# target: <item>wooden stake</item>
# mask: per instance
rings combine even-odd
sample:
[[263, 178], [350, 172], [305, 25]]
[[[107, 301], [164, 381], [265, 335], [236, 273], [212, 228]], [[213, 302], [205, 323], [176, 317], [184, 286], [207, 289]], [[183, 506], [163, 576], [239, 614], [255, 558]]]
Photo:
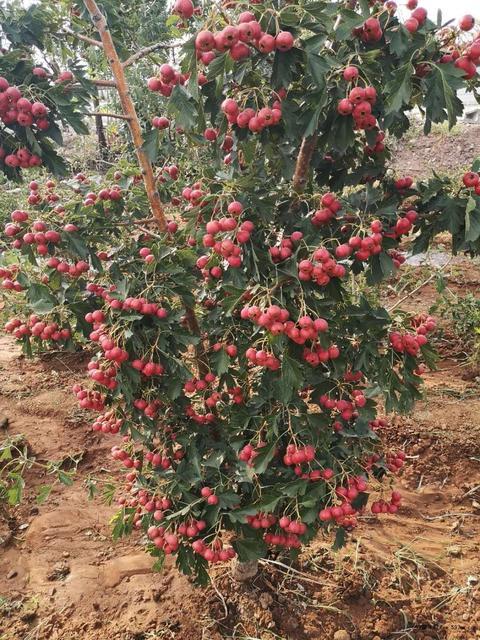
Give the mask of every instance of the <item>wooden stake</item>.
[[124, 114], [128, 118], [128, 122], [145, 185], [152, 212], [160, 229], [166, 232], [167, 224], [163, 208], [157, 188], [151, 163], [143, 148], [144, 141], [140, 124], [133, 101], [130, 95], [122, 63], [115, 48], [107, 23], [95, 0], [84, 0], [85, 5], [91, 17], [92, 21], [100, 36], [104, 51], [114, 78]]

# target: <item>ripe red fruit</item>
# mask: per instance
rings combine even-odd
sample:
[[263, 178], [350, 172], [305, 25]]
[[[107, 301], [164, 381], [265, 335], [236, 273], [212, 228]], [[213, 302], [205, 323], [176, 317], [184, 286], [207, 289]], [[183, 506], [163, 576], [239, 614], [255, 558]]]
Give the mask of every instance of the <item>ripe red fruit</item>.
[[173, 8], [173, 12], [178, 15], [184, 19], [189, 19], [193, 16], [194, 12], [194, 6], [192, 0], [176, 0]]
[[258, 48], [262, 53], [267, 54], [272, 52], [275, 48], [275, 37], [268, 34], [264, 34], [258, 42]]
[[208, 141], [212, 142], [216, 140], [218, 136], [218, 132], [215, 129], [211, 128], [207, 128], [204, 132], [204, 138]]
[[418, 7], [412, 12], [411, 17], [416, 19], [419, 23], [421, 25], [423, 25], [426, 20], [427, 16], [427, 10], [421, 7]]
[[290, 32], [286, 31], [282, 31], [277, 34], [275, 41], [275, 45], [277, 49], [283, 52], [289, 51], [293, 47], [294, 43], [294, 37]]
[[460, 56], [455, 62], [455, 67], [456, 67], [464, 71], [465, 77], [467, 79], [471, 79], [476, 76], [477, 71], [477, 67], [475, 63], [466, 56]]
[[473, 27], [475, 23], [475, 18], [471, 15], [467, 14], [462, 17], [459, 22], [459, 28], [464, 31], [470, 31]]
[[415, 33], [419, 28], [419, 23], [417, 19], [412, 17], [411, 17], [405, 21], [404, 25], [407, 30], [411, 33]]
[[161, 129], [161, 130], [165, 129], [169, 127], [170, 123], [169, 119], [163, 116], [161, 117], [157, 116], [152, 119], [152, 126], [155, 128]]
[[468, 172], [464, 174], [463, 178], [463, 182], [466, 187], [470, 188], [474, 187], [480, 183], [480, 175], [474, 172]]
[[353, 66], [349, 66], [344, 69], [343, 74], [344, 79], [348, 82], [350, 82], [354, 80], [358, 77], [359, 73], [357, 67]]
[[155, 77], [152, 77], [148, 79], [147, 84], [148, 89], [152, 91], [158, 92], [161, 90], [162, 86], [162, 82], [159, 78]]
[[351, 101], [347, 99], [342, 99], [338, 104], [337, 109], [340, 114], [341, 115], [346, 116], [350, 115], [353, 111], [353, 105]]
[[215, 38], [213, 33], [206, 30], [204, 30], [199, 32], [196, 38], [195, 43], [196, 48], [200, 51], [206, 52], [212, 50], [215, 46]]
[[407, 9], [412, 10], [416, 9], [416, 8], [418, 5], [418, 0], [407, 0], [407, 1], [406, 5]]

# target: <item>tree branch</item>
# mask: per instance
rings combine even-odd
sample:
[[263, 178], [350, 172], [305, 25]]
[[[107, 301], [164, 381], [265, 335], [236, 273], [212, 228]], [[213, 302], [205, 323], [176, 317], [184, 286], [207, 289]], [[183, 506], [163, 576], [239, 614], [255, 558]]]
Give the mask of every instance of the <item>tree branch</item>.
[[130, 66], [139, 60], [158, 50], [163, 49], [170, 49], [178, 47], [183, 43], [175, 43], [168, 44], [164, 43], [157, 43], [141, 49], [123, 62], [123, 67], [125, 68]]
[[101, 87], [115, 88], [117, 87], [117, 83], [113, 80], [99, 79], [91, 79], [93, 80], [89, 80], [95, 85]]
[[102, 42], [89, 37], [78, 33], [69, 29], [67, 29], [64, 34], [65, 35], [72, 36], [91, 45], [96, 46], [102, 48]]
[[131, 117], [125, 115], [107, 112], [93, 112], [89, 113], [85, 113], [84, 115], [92, 117], [105, 117], [119, 119], [130, 121]]
[[297, 160], [295, 172], [293, 180], [293, 189], [296, 194], [300, 194], [304, 192], [308, 178], [309, 171], [312, 158], [318, 138], [317, 133], [308, 138], [304, 138], [302, 142]]

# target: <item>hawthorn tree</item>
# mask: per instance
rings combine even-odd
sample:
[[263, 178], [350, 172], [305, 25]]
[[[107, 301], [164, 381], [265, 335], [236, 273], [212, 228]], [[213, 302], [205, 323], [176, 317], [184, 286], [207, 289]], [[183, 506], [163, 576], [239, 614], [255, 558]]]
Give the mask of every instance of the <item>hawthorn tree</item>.
[[[396, 514], [402, 498], [392, 485], [406, 454], [383, 446], [384, 412], [409, 410], [420, 395], [421, 373], [435, 361], [427, 336], [436, 327], [433, 318], [394, 313], [371, 303], [367, 289], [394, 275], [404, 260], [401, 239], [412, 234], [414, 251], [424, 250], [439, 231], [451, 231], [454, 252], [478, 253], [480, 232], [480, 181], [477, 164], [464, 177], [463, 186], [438, 176], [421, 183], [388, 171], [390, 137], [401, 138], [411, 125], [407, 113], [417, 107], [428, 133], [433, 123], [448, 121], [452, 127], [463, 110], [457, 90], [478, 87], [479, 40], [472, 38], [458, 48], [458, 28], [435, 23], [414, 0], [407, 1], [412, 15], [402, 24], [394, 2], [273, 1], [212, 3], [202, 13], [188, 0], [177, 0], [173, 10], [189, 34], [179, 51], [180, 67], [165, 61], [147, 88], [169, 99], [166, 113], [157, 112], [145, 143], [122, 67], [100, 7], [92, 0], [84, 2], [100, 34], [147, 184], [143, 196], [136, 177], [119, 171], [107, 177], [119, 185], [93, 191], [83, 176], [72, 201], [62, 205], [62, 217], [41, 195], [29, 211], [16, 212], [8, 232], [21, 263], [6, 277], [8, 290], [24, 290], [30, 306], [33, 292], [35, 317], [14, 318], [8, 329], [25, 342], [62, 330], [56, 317], [66, 314], [89, 326], [89, 338], [98, 351], [88, 366], [91, 384], [74, 387], [81, 406], [96, 412], [93, 430], [124, 436], [111, 453], [127, 470], [114, 530], [116, 536], [140, 529], [160, 568], [165, 555], [175, 554], [179, 568], [205, 582], [208, 564], [238, 556], [241, 562], [261, 558], [273, 547], [296, 552], [321, 530], [334, 530], [339, 547], [370, 503], [373, 514]], [[166, 139], [180, 160], [163, 168], [161, 179], [152, 183], [152, 162]], [[58, 295], [81, 277], [74, 304]], [[158, 228], [145, 221], [144, 197], [148, 198]], [[460, 28], [470, 31], [473, 21], [464, 17]], [[81, 269], [71, 261], [83, 253]], [[42, 278], [41, 290], [28, 274]]]

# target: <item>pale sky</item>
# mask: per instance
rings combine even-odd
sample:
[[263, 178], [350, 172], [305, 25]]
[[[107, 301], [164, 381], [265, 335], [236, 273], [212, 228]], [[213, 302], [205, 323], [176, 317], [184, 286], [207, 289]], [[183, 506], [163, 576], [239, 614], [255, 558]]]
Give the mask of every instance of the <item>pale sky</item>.
[[[431, 18], [436, 22], [436, 16], [438, 9], [442, 10], [443, 17], [444, 21], [451, 19], [459, 18], [466, 14], [471, 14], [480, 19], [480, 0], [419, 0], [419, 6], [421, 6], [428, 10]], [[402, 0], [396, 0], [399, 6], [403, 3]]]
[[[444, 21], [461, 17], [465, 14], [472, 14], [480, 20], [480, 0], [419, 0], [419, 6], [421, 6], [428, 10], [431, 18], [436, 21], [437, 12], [439, 8], [442, 10]], [[23, 0], [23, 3], [28, 6], [34, 2], [34, 0]], [[397, 4], [400, 6], [407, 0], [397, 0]], [[401, 14], [405, 14], [403, 10]]]

